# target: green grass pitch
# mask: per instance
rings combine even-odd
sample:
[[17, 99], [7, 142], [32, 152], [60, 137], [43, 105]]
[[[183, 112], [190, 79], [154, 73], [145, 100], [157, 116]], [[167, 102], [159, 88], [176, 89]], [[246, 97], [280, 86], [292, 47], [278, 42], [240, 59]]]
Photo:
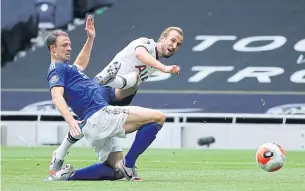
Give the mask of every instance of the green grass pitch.
[[[149, 149], [138, 159], [137, 163], [139, 173], [144, 180], [143, 182], [129, 182], [124, 179], [117, 181], [103, 181], [43, 182], [48, 174], [48, 168], [51, 154], [55, 147], [1, 147], [1, 191], [41, 191], [69, 190], [86, 191], [96, 190], [125, 191], [152, 191], [156, 190], [167, 191], [213, 190], [218, 191], [273, 191], [298, 191], [305, 190], [305, 152], [288, 151], [286, 163], [282, 169], [274, 173], [265, 172], [258, 167], [255, 161], [255, 150], [210, 150], [194, 149], [190, 150], [182, 149]], [[80, 168], [97, 162], [97, 158], [91, 148], [72, 148], [64, 163], [71, 163], [76, 168]]]

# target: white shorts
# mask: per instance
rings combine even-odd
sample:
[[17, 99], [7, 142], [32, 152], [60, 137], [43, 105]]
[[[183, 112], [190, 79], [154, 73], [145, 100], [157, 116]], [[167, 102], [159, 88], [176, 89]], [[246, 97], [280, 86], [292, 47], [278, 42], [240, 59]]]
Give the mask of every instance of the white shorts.
[[122, 149], [119, 143], [119, 138], [125, 138], [125, 131], [123, 128], [128, 116], [128, 110], [126, 107], [112, 106], [106, 106], [94, 114], [88, 119], [86, 123], [82, 129], [84, 135], [91, 145], [97, 154], [101, 163], [105, 162], [111, 152], [122, 151]]

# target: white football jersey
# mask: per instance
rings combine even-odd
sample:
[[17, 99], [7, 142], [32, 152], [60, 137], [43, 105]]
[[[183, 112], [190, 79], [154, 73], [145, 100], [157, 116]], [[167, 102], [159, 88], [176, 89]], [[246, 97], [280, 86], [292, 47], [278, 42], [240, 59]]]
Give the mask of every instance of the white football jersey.
[[137, 39], [136, 39], [131, 42], [122, 50], [117, 54], [116, 55], [111, 62], [115, 62], [116, 61], [121, 63], [121, 67], [118, 73], [118, 75], [122, 75], [133, 72], [138, 72], [141, 80], [140, 80], [139, 84], [144, 81], [148, 79], [152, 73], [156, 71], [156, 69], [143, 63], [139, 60], [136, 58], [135, 49], [140, 46], [146, 48], [151, 55], [158, 59], [157, 56], [156, 42], [152, 39], [144, 38], [146, 37], [142, 37]]

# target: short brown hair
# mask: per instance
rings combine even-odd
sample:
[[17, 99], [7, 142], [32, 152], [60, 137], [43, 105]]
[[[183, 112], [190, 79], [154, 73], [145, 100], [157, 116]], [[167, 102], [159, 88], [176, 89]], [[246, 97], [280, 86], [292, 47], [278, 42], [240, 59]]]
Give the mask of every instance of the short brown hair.
[[162, 38], [167, 37], [169, 33], [173, 30], [177, 31], [183, 38], [183, 30], [180, 28], [175, 26], [171, 26], [171, 27], [166, 28], [161, 34], [158, 40], [158, 43], [161, 39]]
[[46, 38], [46, 43], [49, 50], [50, 50], [50, 46], [55, 44], [56, 42], [57, 37], [60, 36], [68, 36], [68, 34], [66, 32], [62, 31], [54, 31], [50, 33], [49, 33]]

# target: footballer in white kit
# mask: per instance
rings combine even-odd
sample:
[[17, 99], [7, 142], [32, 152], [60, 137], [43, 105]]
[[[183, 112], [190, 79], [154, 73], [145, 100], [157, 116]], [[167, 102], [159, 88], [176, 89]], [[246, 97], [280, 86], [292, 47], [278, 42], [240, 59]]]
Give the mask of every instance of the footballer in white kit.
[[147, 49], [148, 53], [150, 54], [158, 60], [157, 53], [156, 43], [153, 39], [149, 39], [144, 37], [142, 37], [133, 41], [120, 52], [116, 55], [112, 61], [112, 62], [116, 62], [116, 61], [121, 63], [121, 67], [118, 72], [118, 76], [123, 76], [129, 73], [138, 72], [140, 80], [139, 79], [139, 84], [144, 81], [148, 79], [148, 78], [152, 73], [156, 71], [156, 69], [152, 67], [145, 64], [136, 58], [136, 56], [135, 49], [138, 47], [142, 47], [146, 49]]
[[[183, 40], [182, 31], [179, 27], [170, 27], [161, 34], [160, 38], [157, 43], [152, 39], [142, 37], [132, 41], [121, 51], [119, 52], [103, 71], [96, 75], [96, 77], [100, 83], [114, 88], [125, 89], [132, 87], [136, 84], [138, 76], [139, 76], [138, 86], [139, 85], [148, 78], [157, 70], [167, 73], [179, 74], [180, 69], [177, 65], [167, 66], [158, 61], [160, 57], [168, 58], [177, 52]], [[111, 76], [112, 72], [110, 71], [115, 71], [116, 64], [121, 66], [116, 76]]]

